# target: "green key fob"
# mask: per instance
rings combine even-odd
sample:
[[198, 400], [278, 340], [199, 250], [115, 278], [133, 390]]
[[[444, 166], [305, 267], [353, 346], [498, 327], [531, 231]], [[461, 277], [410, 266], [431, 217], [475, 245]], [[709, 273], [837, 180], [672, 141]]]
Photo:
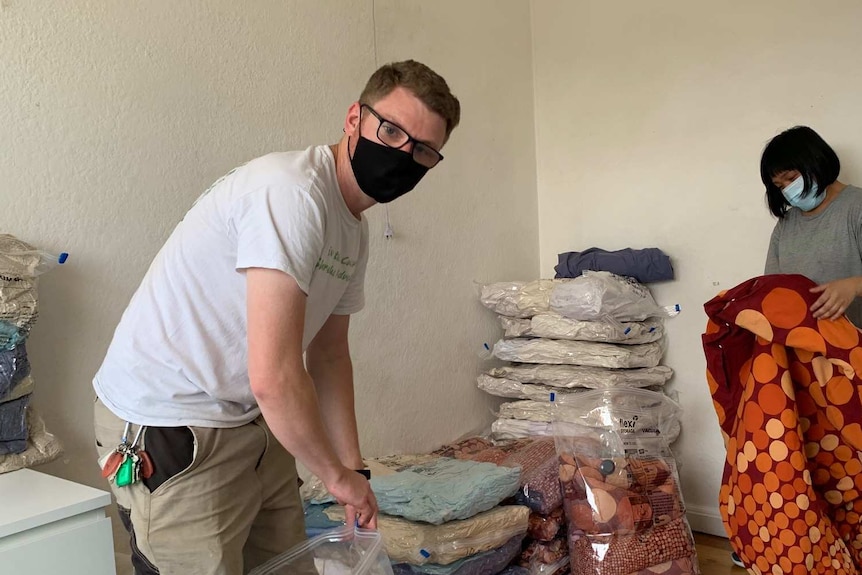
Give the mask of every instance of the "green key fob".
[[134, 482], [134, 463], [133, 458], [127, 456], [119, 467], [114, 478], [115, 484], [119, 487], [128, 486]]

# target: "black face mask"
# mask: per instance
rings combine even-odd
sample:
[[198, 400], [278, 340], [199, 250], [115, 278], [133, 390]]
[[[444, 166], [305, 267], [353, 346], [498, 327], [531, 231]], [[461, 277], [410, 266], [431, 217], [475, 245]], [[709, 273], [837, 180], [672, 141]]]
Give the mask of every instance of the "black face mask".
[[424, 167], [413, 160], [412, 154], [401, 150], [376, 143], [359, 135], [353, 157], [350, 159], [355, 178], [362, 192], [379, 203], [388, 203], [412, 190], [427, 172], [428, 168]]

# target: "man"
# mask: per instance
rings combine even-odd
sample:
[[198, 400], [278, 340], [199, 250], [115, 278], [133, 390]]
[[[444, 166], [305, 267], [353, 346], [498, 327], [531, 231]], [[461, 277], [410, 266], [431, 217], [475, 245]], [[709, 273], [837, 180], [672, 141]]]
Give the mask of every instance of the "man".
[[[407, 61], [384, 66], [373, 74], [358, 101], [349, 107], [339, 144], [264, 156], [228, 173], [200, 197], [159, 252], [121, 319], [106, 357], [94, 380], [96, 440], [104, 475], [113, 476], [111, 487], [130, 537], [137, 575], [241, 574], [304, 539], [303, 513], [298, 493], [294, 456], [322, 480], [332, 494], [347, 508], [348, 523], [376, 527], [377, 505], [363, 470], [355, 417], [351, 359], [348, 346], [349, 317], [364, 306], [363, 282], [368, 254], [368, 227], [361, 213], [376, 203], [390, 202], [410, 190], [443, 158], [439, 152], [460, 120], [460, 105], [442, 78], [422, 63]], [[128, 474], [135, 457], [141, 458], [139, 478]], [[116, 450], [122, 436], [135, 447]]]

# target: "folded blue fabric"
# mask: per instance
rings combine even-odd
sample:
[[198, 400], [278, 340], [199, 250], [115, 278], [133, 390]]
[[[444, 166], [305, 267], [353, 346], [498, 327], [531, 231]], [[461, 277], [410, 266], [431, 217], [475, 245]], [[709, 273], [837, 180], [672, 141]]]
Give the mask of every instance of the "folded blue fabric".
[[499, 467], [490, 463], [444, 458], [440, 458], [424, 464], [410, 466], [399, 472], [372, 478], [371, 483], [381, 513], [399, 516], [414, 521], [421, 521], [438, 525], [448, 521], [468, 518], [494, 507], [507, 498], [513, 496], [518, 489], [520, 480], [520, 467]]
[[25, 347], [23, 343], [10, 350], [0, 350], [0, 401], [11, 392], [14, 387], [30, 373], [30, 366]]
[[0, 455], [15, 454], [23, 452], [27, 449], [27, 438], [26, 409], [30, 400], [30, 395], [26, 395], [20, 398], [0, 404]]
[[0, 350], [11, 350], [25, 339], [18, 328], [18, 327], [6, 321], [0, 320]]
[[421, 566], [417, 566], [401, 563], [393, 565], [394, 575], [497, 575], [511, 562], [517, 557], [520, 552], [524, 535], [519, 535], [509, 540], [501, 547], [465, 558], [448, 565], [426, 564]]
[[558, 255], [558, 264], [555, 268], [557, 278], [575, 278], [581, 276], [584, 270], [607, 271], [618, 275], [630, 277], [641, 283], [647, 283], [674, 280], [674, 271], [669, 257], [658, 248], [634, 249], [628, 248], [615, 251], [608, 251], [595, 247], [581, 252], [566, 252]]
[[324, 532], [336, 528], [342, 527], [344, 523], [332, 520], [325, 514], [325, 510], [332, 504], [317, 505], [313, 504], [307, 504], [304, 509], [305, 526], [307, 538], [311, 538]]

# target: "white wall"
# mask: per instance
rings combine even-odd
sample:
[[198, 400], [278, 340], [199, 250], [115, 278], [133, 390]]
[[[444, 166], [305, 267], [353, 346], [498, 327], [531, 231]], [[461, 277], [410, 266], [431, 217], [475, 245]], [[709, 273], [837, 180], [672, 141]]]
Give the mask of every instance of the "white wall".
[[684, 313], [668, 322], [669, 348], [665, 363], [677, 371], [673, 381], [685, 410], [682, 438], [678, 449], [685, 495], [693, 527], [722, 534], [716, 502], [725, 454], [704, 376], [705, 364], [700, 339], [706, 319], [701, 305], [722, 290], [761, 273], [773, 221], [765, 206], [759, 175], [759, 155], [768, 138], [795, 124], [809, 124], [831, 143], [844, 161], [843, 181], [862, 182], [862, 159], [859, 57], [862, 46], [857, 24], [862, 20], [862, 4], [851, 0], [823, 2], [783, 1], [705, 3], [671, 0], [644, 3], [615, 0], [537, 0], [532, 3], [541, 269], [544, 276], [552, 275], [558, 252], [589, 248], [660, 247], [674, 259], [677, 279], [653, 290], [660, 304], [681, 303]]
[[474, 388], [480, 362], [474, 349], [497, 331], [494, 321], [477, 303], [472, 281], [538, 275], [538, 243], [529, 5], [526, 0], [407, 2], [392, 0], [284, 0], [118, 3], [77, 0], [0, 0], [0, 229], [49, 250], [71, 252], [70, 262], [43, 279], [41, 317], [28, 344], [37, 384], [34, 403], [66, 446], [65, 458], [45, 467], [50, 473], [97, 486], [103, 485], [94, 462], [91, 377], [98, 368], [118, 319], [157, 250], [199, 193], [228, 169], [265, 152], [337, 141], [345, 112], [378, 64], [411, 57], [424, 61], [446, 77], [463, 106], [463, 121], [444, 150], [445, 161], [411, 194], [391, 206], [395, 239], [383, 240], [383, 209], [371, 209], [372, 251], [367, 283], [367, 309], [355, 319], [352, 337], [356, 365], [359, 420], [365, 454], [431, 448], [490, 421], [493, 402]]

